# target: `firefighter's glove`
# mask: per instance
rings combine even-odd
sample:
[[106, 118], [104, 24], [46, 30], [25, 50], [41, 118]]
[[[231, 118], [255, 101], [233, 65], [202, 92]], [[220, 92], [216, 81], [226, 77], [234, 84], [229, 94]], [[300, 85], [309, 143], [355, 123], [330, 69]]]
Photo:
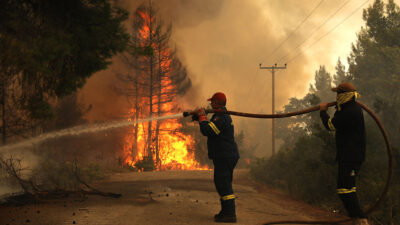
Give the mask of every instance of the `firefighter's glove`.
[[207, 119], [206, 115], [205, 110], [204, 108], [201, 108], [197, 110], [196, 115], [197, 113], [199, 123], [203, 121], [206, 121]]
[[192, 117], [192, 121], [198, 121], [199, 120], [199, 116], [198, 118], [197, 114], [193, 115], [192, 115], [191, 119]]

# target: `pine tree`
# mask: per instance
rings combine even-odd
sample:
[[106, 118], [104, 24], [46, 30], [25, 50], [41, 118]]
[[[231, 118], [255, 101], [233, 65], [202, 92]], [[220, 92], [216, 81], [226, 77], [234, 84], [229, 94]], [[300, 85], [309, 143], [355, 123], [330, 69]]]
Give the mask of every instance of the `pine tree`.
[[18, 1], [6, 0], [0, 2], [0, 65], [1, 99], [0, 104], [2, 116], [1, 128], [3, 144], [8, 136], [31, 136], [42, 132], [42, 127], [48, 119], [54, 118], [51, 103], [56, 99], [73, 93], [83, 86], [87, 78], [94, 73], [107, 67], [110, 58], [117, 53], [125, 49], [129, 37], [121, 23], [128, 17], [126, 11], [114, 6], [107, 0], [90, 1], [78, 0], [66, 0], [54, 1], [38, 0], [32, 1], [24, 0]]
[[[332, 79], [330, 75], [326, 70], [325, 66], [320, 66], [319, 70], [316, 71], [314, 77], [315, 83], [310, 85], [309, 91], [304, 97], [300, 99], [296, 98], [290, 98], [289, 104], [284, 106], [284, 113], [292, 112], [305, 109], [317, 105], [323, 101], [328, 102], [335, 100], [335, 94], [331, 90], [331, 83]], [[286, 118], [277, 120], [277, 137], [285, 141], [283, 148], [291, 148], [296, 142], [298, 137], [307, 134], [312, 134], [315, 126], [319, 126], [319, 116], [318, 112], [312, 112], [314, 113], [300, 115], [295, 117]]]
[[333, 77], [333, 82], [335, 86], [337, 86], [342, 83], [344, 82], [348, 82], [350, 81], [350, 77], [346, 75], [345, 67], [342, 63], [339, 57], [335, 68], [336, 72]]
[[361, 29], [357, 41], [352, 47], [352, 51], [348, 59], [349, 63], [349, 73], [354, 79], [354, 84], [362, 96], [362, 101], [369, 105], [374, 106], [375, 110], [381, 114], [381, 117], [394, 145], [400, 148], [400, 126], [398, 122], [400, 119], [400, 109], [399, 111], [400, 100], [400, 11], [398, 6], [391, 0], [386, 5], [380, 0], [376, 0], [373, 5], [363, 12], [363, 18], [366, 23], [366, 27]]

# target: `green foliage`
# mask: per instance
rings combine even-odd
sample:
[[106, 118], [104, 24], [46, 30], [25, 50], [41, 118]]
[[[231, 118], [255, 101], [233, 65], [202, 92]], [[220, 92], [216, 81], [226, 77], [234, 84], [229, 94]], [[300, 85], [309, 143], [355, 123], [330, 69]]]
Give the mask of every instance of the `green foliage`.
[[[343, 66], [339, 60], [336, 66], [336, 72], [332, 78], [335, 86], [344, 81], [351, 81], [362, 95], [361, 101], [371, 107], [378, 113], [378, 117], [383, 121], [393, 146], [393, 155], [394, 165], [393, 180], [387, 195], [378, 208], [369, 217], [375, 224], [400, 224], [400, 156], [399, 152], [400, 138], [400, 128], [399, 124], [400, 114], [400, 54], [400, 11], [398, 6], [391, 0], [386, 5], [380, 0], [376, 0], [373, 5], [364, 11], [363, 18], [367, 25], [359, 32], [357, 42], [353, 45], [349, 60], [349, 72], [345, 71]], [[284, 190], [291, 194], [309, 202], [333, 209], [340, 209], [343, 213], [345, 212], [334, 190], [336, 186], [336, 166], [334, 160], [335, 144], [333, 135], [324, 129], [317, 114], [313, 114], [295, 118], [291, 118], [290, 122], [281, 122], [278, 133], [285, 141], [285, 145], [276, 155], [269, 159], [260, 159], [251, 167], [251, 173], [255, 179]], [[365, 209], [372, 205], [380, 195], [386, 182], [388, 167], [388, 161], [384, 141], [380, 132], [374, 121], [364, 112], [367, 135], [367, 156], [357, 180], [358, 186], [357, 190], [361, 204]], [[316, 84], [310, 88], [309, 93], [302, 99], [292, 98], [289, 104], [285, 106], [285, 112], [293, 111], [315, 105], [321, 101], [329, 101], [335, 98], [329, 90], [331, 82], [330, 77], [321, 66], [315, 75]], [[310, 105], [312, 99], [313, 95], [315, 101]]]
[[54, 116], [53, 113], [52, 108], [50, 104], [39, 97], [35, 96], [32, 96], [29, 101], [27, 101], [25, 106], [23, 107], [29, 112], [30, 116], [29, 117], [33, 119], [46, 119], [51, 118]]
[[80, 173], [81, 171], [81, 176], [84, 180], [89, 182], [95, 180], [100, 180], [105, 178], [106, 176], [106, 172], [103, 167], [99, 164], [98, 163], [90, 162], [82, 168], [81, 167]]
[[107, 0], [72, 0], [52, 1], [38, 0], [30, 1], [24, 0], [20, 1], [4, 0], [0, 4], [0, 79], [4, 82], [20, 75], [18, 83], [19, 87], [13, 87], [20, 91], [20, 98], [24, 101], [25, 109], [30, 112], [32, 118], [42, 118], [50, 116], [48, 104], [50, 97], [61, 97], [71, 94], [84, 85], [86, 79], [94, 73], [107, 67], [112, 56], [125, 49], [129, 38], [122, 23], [127, 17], [128, 13], [120, 8], [115, 7]]
[[[305, 135], [300, 137], [292, 149], [282, 149], [275, 155], [268, 159], [259, 159], [251, 168], [251, 174], [256, 179], [283, 190], [310, 203], [316, 203], [330, 201], [335, 197], [335, 178], [331, 175], [335, 173], [334, 158], [335, 152], [330, 148], [327, 149], [320, 145], [316, 145], [316, 143], [322, 143], [320, 139], [314, 136]], [[322, 162], [320, 158], [329, 158], [329, 162]]]
[[[302, 110], [319, 104], [322, 101], [328, 102], [330, 101], [334, 101], [335, 95], [331, 91], [331, 82], [332, 80], [329, 73], [326, 70], [324, 66], [320, 66], [319, 70], [315, 72], [315, 84], [310, 84], [309, 92], [306, 96], [301, 99], [293, 98], [290, 99], [288, 104], [284, 106], [284, 113]], [[312, 112], [312, 113], [276, 120], [276, 137], [285, 140], [282, 148], [289, 148], [294, 145], [298, 137], [311, 132], [314, 126], [321, 126], [321, 124], [314, 122], [319, 120], [319, 112]]]
[[349, 82], [351, 79], [351, 77], [347, 74], [345, 70], [345, 66], [344, 66], [339, 58], [336, 65], [335, 70], [336, 68], [336, 72], [333, 77], [333, 81], [335, 86], [337, 86], [342, 83], [345, 82]]
[[154, 56], [154, 50], [151, 46], [147, 46], [143, 47], [137, 46], [132, 45], [131, 47], [130, 45], [128, 52], [133, 56]]
[[[323, 128], [315, 124], [311, 126], [311, 134], [304, 133], [297, 138], [293, 145], [282, 149], [275, 155], [268, 159], [258, 159], [251, 167], [251, 175], [257, 180], [272, 186], [283, 190], [290, 194], [310, 203], [319, 205], [329, 209], [338, 209], [342, 212], [345, 212], [335, 191], [336, 187], [336, 173], [337, 167], [334, 159], [336, 150], [335, 147], [334, 135]], [[372, 205], [382, 192], [387, 176], [387, 157], [384, 142], [381, 134], [377, 126], [373, 120], [367, 117], [366, 120], [367, 138], [367, 158], [361, 169], [361, 172], [358, 177], [358, 194], [360, 198], [361, 205], [365, 208]], [[394, 148], [393, 158], [394, 164], [393, 182], [387, 197], [383, 201], [377, 211], [370, 215], [371, 220], [384, 224], [396, 224], [400, 222], [400, 217], [397, 213], [400, 206], [400, 174], [399, 170], [400, 156], [398, 149]]]
[[[400, 127], [398, 122], [400, 118], [400, 110], [399, 110], [400, 98], [400, 10], [393, 0], [389, 0], [386, 4], [380, 0], [376, 0], [373, 5], [363, 11], [363, 18], [366, 25], [358, 35], [358, 39], [356, 43], [353, 47], [349, 59], [349, 74], [353, 78], [353, 82], [363, 97], [362, 101], [374, 108], [379, 115], [389, 135], [394, 150], [393, 159], [395, 162], [394, 166], [393, 181], [388, 194], [378, 211], [372, 214], [372, 218], [380, 224], [400, 224], [400, 215], [398, 214], [400, 207], [399, 163], [400, 157], [398, 150], [400, 146]], [[386, 154], [382, 154], [384, 143], [376, 126], [367, 121], [367, 136], [368, 140], [367, 147], [367, 160], [364, 166], [364, 176], [361, 181], [367, 188], [359, 194], [366, 199], [375, 199], [383, 187], [386, 177], [387, 163]]]
[[[122, 151], [120, 141], [123, 133], [119, 132], [98, 132], [96, 133], [84, 134], [77, 136], [66, 136], [48, 140], [33, 148], [34, 153], [40, 160], [35, 168], [34, 175], [34, 183], [43, 187], [44, 190], [62, 189], [72, 190], [76, 190], [83, 187], [75, 175], [78, 174], [79, 178], [88, 184], [92, 181], [102, 179], [114, 170], [121, 166], [117, 163], [116, 158], [119, 153], [118, 150]], [[44, 131], [49, 131], [63, 129], [78, 125], [81, 125], [87, 121], [83, 118], [88, 109], [78, 101], [77, 96], [75, 94], [59, 99], [54, 105], [55, 119], [46, 124]]]
[[54, 107], [54, 113], [55, 119], [51, 122], [53, 122], [49, 129], [63, 129], [74, 126], [83, 124], [87, 122], [84, 118], [85, 114], [91, 109], [91, 107], [85, 108], [85, 106], [78, 101], [77, 94], [73, 94], [59, 99], [58, 100]]
[[315, 84], [310, 86], [309, 92], [317, 96], [322, 100], [320, 101], [330, 101], [333, 99], [334, 95], [331, 91], [331, 87], [332, 79], [330, 74], [326, 70], [325, 66], [320, 66], [319, 71], [318, 69], [315, 73], [314, 80], [315, 78]]
[[352, 80], [363, 97], [362, 101], [375, 108], [380, 115], [392, 139], [394, 146], [400, 147], [400, 127], [398, 122], [400, 119], [399, 105], [400, 101], [400, 12], [399, 7], [391, 0], [386, 5], [380, 0], [376, 0], [373, 5], [363, 12], [363, 18], [367, 26], [362, 29], [358, 35], [358, 39], [355, 45], [353, 45], [349, 60], [349, 73], [354, 80]]
[[38, 182], [42, 186], [47, 190], [76, 190], [81, 188], [81, 184], [76, 175], [78, 175], [80, 179], [88, 183], [94, 180], [104, 179], [105, 173], [103, 169], [97, 164], [91, 163], [84, 165], [69, 161], [63, 162], [59, 162], [54, 160], [50, 158], [43, 158], [39, 168], [34, 172], [38, 175], [34, 179], [41, 180]]
[[247, 137], [242, 129], [240, 132], [236, 132], [235, 136], [235, 140], [237, 144], [239, 150], [240, 156], [240, 160], [238, 161], [237, 168], [245, 168], [249, 167], [250, 162], [252, 162], [255, 158], [255, 151], [257, 144], [251, 143]]
[[16, 61], [1, 66], [6, 68], [15, 67], [24, 74], [24, 79], [29, 85], [38, 80], [42, 81], [42, 91], [51, 94], [62, 96], [71, 93], [83, 85], [86, 78], [96, 71], [106, 68], [109, 58], [114, 54], [123, 50], [126, 45], [128, 37], [120, 23], [127, 18], [127, 12], [111, 6], [107, 0], [92, 0], [88, 1], [78, 0], [53, 2], [37, 0], [37, 1], [4, 1], [9, 17], [5, 17], [5, 23], [1, 30], [1, 43], [10, 43], [14, 45], [8, 46], [15, 55]]

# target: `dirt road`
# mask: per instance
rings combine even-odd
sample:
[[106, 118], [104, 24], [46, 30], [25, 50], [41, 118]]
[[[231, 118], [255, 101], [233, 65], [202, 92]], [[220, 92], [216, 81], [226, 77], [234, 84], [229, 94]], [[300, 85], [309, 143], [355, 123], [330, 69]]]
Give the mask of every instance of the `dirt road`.
[[[219, 211], [219, 199], [212, 180], [212, 171], [165, 171], [161, 172], [123, 173], [115, 175], [109, 179], [95, 185], [103, 191], [121, 193], [122, 197], [118, 199], [108, 198], [98, 196], [80, 197], [74, 197], [58, 200], [50, 200], [41, 204], [18, 207], [0, 207], [0, 224], [19, 225], [25, 224], [50, 225], [76, 224], [93, 225], [122, 225], [151, 224], [162, 225], [191, 224], [195, 225], [206, 224], [214, 224], [213, 215]], [[277, 220], [304, 219], [308, 220], [324, 218], [334, 216], [327, 212], [292, 199], [271, 189], [257, 187], [248, 179], [248, 170], [235, 170], [234, 181], [234, 188], [236, 196], [238, 224], [260, 224], [266, 221]]]

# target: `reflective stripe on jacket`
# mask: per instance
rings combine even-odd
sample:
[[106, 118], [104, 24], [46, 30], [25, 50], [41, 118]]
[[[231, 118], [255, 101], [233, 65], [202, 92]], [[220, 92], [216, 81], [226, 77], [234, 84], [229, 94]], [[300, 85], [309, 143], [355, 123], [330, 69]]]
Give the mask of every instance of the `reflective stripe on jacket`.
[[208, 155], [210, 159], [226, 158], [239, 158], [238, 148], [234, 138], [234, 127], [230, 115], [224, 114], [214, 114], [210, 121], [202, 121], [200, 124], [200, 130], [203, 135], [208, 137], [207, 142], [208, 151]]

